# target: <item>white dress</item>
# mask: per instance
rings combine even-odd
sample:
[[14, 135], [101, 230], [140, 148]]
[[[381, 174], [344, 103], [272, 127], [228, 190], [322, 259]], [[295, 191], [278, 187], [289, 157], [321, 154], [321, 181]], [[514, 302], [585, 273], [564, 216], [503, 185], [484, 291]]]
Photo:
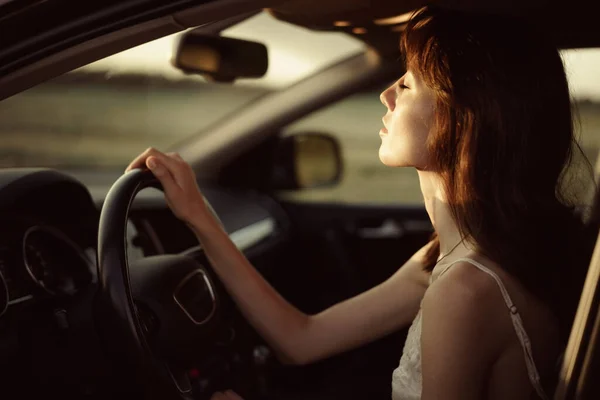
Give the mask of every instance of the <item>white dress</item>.
[[[421, 399], [422, 385], [421, 356], [421, 349], [422, 313], [420, 309], [409, 329], [399, 366], [394, 371], [392, 377], [392, 400], [417, 400]], [[529, 339], [523, 325], [522, 320], [505, 287], [498, 275], [478, 262], [469, 258], [460, 258], [448, 265], [437, 274], [435, 279], [437, 279], [453, 265], [462, 261], [470, 263], [482, 271], [489, 274], [497, 283], [502, 294], [512, 320], [514, 328], [523, 349], [529, 378], [539, 397], [543, 399], [548, 399], [541, 385], [539, 374], [534, 362]], [[430, 280], [431, 285], [436, 271], [434, 267]]]

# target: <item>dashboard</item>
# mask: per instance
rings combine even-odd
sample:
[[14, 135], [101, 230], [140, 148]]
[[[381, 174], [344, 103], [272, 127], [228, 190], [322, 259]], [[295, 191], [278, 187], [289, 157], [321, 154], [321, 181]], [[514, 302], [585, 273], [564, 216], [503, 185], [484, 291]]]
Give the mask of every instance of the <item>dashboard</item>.
[[[103, 353], [102, 335], [98, 333], [94, 304], [98, 280], [96, 250], [100, 210], [109, 185], [104, 185], [104, 191], [92, 189], [77, 176], [49, 169], [0, 169], [0, 390], [10, 392], [31, 384], [32, 377], [44, 382], [40, 393], [45, 394], [60, 381], [58, 392], [64, 392], [65, 379], [79, 385], [84, 382], [91, 387], [72, 392], [91, 391], [100, 395], [105, 386], [103, 377], [111, 371], [110, 363]], [[126, 244], [129, 263], [148, 256], [198, 251], [200, 247], [196, 238], [186, 225], [175, 218], [168, 208], [160, 191], [146, 188], [136, 196], [127, 223]], [[212, 205], [234, 243], [246, 253], [276, 244], [283, 238], [285, 225], [276, 204], [267, 199], [233, 193], [220, 188], [203, 187], [202, 191]], [[215, 357], [222, 366], [239, 356], [239, 350]]]
[[[54, 170], [39, 169], [0, 170], [0, 317], [13, 305], [50, 296], [75, 296], [82, 288], [97, 282], [95, 239], [97, 224], [102, 198], [93, 198], [84, 185], [73, 177]], [[147, 189], [138, 195], [132, 215], [127, 224], [127, 252], [130, 262], [151, 255], [189, 251], [199, 248], [199, 244], [184, 224], [174, 218], [167, 208], [161, 193], [154, 189]], [[220, 189], [206, 188], [202, 190], [221, 218], [232, 240], [239, 248], [246, 250], [274, 235], [277, 229], [276, 217], [264, 205], [248, 202]], [[163, 228], [163, 233], [156, 229], [155, 224]]]
[[95, 278], [95, 263], [93, 235], [89, 228], [97, 213], [83, 187], [76, 185], [75, 181], [54, 171], [26, 169], [5, 170], [0, 173], [0, 318], [4, 317], [12, 307], [37, 300], [42, 300], [53, 297], [74, 296], [83, 288], [93, 283]]
[[5, 219], [0, 223], [4, 228], [0, 235], [0, 285], [5, 291], [4, 299], [0, 299], [0, 310], [5, 312], [9, 306], [31, 300], [38, 296], [73, 296], [82, 288], [93, 282], [95, 268], [92, 248], [85, 249], [55, 227], [43, 225], [32, 224], [18, 218], [11, 220]]

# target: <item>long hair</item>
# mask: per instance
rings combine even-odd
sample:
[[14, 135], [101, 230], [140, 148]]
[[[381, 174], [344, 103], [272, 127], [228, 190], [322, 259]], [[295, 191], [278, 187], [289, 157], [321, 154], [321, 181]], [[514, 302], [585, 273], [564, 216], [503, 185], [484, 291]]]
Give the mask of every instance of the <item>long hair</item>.
[[[565, 278], [586, 267], [579, 261], [575, 266], [573, 257], [584, 226], [564, 192], [566, 171], [572, 160], [574, 149], [580, 149], [575, 139], [569, 88], [559, 51], [528, 26], [517, 19], [495, 15], [483, 15], [426, 7], [413, 15], [402, 36], [400, 47], [407, 68], [420, 77], [436, 93], [435, 116], [427, 144], [430, 156], [430, 168], [441, 175], [451, 213], [463, 237], [476, 246], [477, 251], [494, 261], [516, 278], [533, 294], [568, 319], [572, 317], [573, 306], [564, 307]], [[431, 272], [439, 255], [439, 241], [434, 234], [435, 243], [427, 256], [426, 269]]]

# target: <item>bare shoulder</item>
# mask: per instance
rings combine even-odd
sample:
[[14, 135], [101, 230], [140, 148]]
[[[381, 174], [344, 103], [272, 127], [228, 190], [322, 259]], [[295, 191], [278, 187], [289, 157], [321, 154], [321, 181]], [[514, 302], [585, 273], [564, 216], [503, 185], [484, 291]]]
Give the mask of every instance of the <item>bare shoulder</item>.
[[[529, 387], [522, 349], [500, 289], [493, 276], [468, 262], [458, 262], [436, 279], [425, 293], [422, 305], [423, 318], [422, 331], [423, 377], [424, 381], [423, 392], [431, 392], [445, 382], [446, 387], [458, 388], [456, 393], [466, 393], [474, 382], [478, 382], [478, 393], [472, 398], [480, 398], [480, 391], [484, 389], [489, 376], [484, 375], [484, 371], [492, 373], [499, 385], [505, 387], [505, 382], [523, 382], [524, 387]], [[484, 260], [483, 264], [498, 276], [516, 305], [531, 343], [534, 359], [542, 374], [551, 370], [556, 358], [558, 332], [550, 311], [533, 298], [517, 280], [501, 270], [499, 266]], [[442, 357], [450, 361], [445, 365], [438, 362]]]
[[482, 334], [491, 333], [485, 336], [489, 343], [479, 343], [490, 350], [497, 349], [502, 345], [501, 340], [502, 336], [498, 335], [499, 321], [498, 315], [506, 310], [497, 284], [491, 276], [466, 262], [459, 262], [454, 265], [431, 285], [425, 294], [422, 305], [424, 318], [431, 321], [427, 324], [437, 329], [442, 329], [449, 334], [456, 334], [456, 340], [480, 340]]
[[[422, 332], [421, 336], [422, 350], [423, 385], [423, 398], [480, 398], [485, 385], [485, 375], [503, 350], [503, 334], [499, 326], [498, 314], [503, 312], [496, 296], [499, 292], [493, 279], [488, 275], [467, 263], [457, 263], [433, 282], [425, 294], [422, 305]], [[447, 395], [454, 392], [454, 396]]]
[[458, 262], [451, 267], [448, 271], [437, 279], [430, 287], [425, 296], [425, 302], [430, 305], [442, 304], [447, 311], [452, 305], [452, 310], [474, 316], [490, 315], [486, 313], [497, 306], [497, 294], [499, 294], [497, 284], [492, 277], [467, 262]]

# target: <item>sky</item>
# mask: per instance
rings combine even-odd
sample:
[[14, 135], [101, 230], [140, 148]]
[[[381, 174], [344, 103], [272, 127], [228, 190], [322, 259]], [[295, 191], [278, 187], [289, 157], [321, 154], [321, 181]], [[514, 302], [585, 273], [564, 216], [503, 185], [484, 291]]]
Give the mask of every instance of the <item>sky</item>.
[[[307, 76], [326, 66], [363, 50], [366, 46], [360, 41], [343, 33], [316, 32], [279, 21], [266, 14], [262, 13], [224, 32], [224, 36], [234, 37], [262, 42], [267, 45], [269, 54], [269, 68], [266, 76], [258, 80], [241, 80], [240, 84], [258, 84], [278, 88], [286, 86]], [[81, 68], [85, 70], [106, 71], [110, 74], [116, 74], [130, 72], [161, 74], [172, 79], [180, 79], [187, 76], [171, 66], [170, 62], [173, 49], [179, 35], [171, 35], [112, 56]], [[563, 57], [573, 97], [581, 99], [586, 98], [600, 102], [600, 49], [579, 49], [563, 51]]]
[[600, 101], [600, 49], [575, 49], [562, 52], [565, 68], [573, 97], [578, 98], [588, 98], [596, 101]]

